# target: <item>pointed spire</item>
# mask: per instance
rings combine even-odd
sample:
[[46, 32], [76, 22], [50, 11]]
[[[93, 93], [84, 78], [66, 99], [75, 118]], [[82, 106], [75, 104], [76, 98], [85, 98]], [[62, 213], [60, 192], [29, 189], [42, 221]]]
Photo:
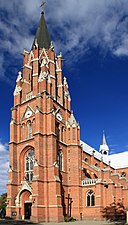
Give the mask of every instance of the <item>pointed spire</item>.
[[102, 145], [107, 145], [105, 134], [104, 130], [103, 132], [103, 136]]
[[[49, 49], [51, 44], [51, 40], [48, 30], [45, 20], [44, 15], [44, 11], [42, 11], [41, 16], [41, 17], [36, 33], [32, 47], [32, 51], [33, 50], [35, 46], [36, 48], [38, 44], [38, 47], [42, 49], [42, 48]], [[44, 5], [43, 2], [42, 5]]]

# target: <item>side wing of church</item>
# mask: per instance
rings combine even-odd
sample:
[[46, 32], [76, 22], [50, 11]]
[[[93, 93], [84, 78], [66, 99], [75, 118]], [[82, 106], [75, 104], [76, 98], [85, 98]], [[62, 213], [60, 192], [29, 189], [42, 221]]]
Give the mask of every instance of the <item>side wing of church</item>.
[[[126, 196], [128, 192], [127, 187], [127, 175], [122, 169], [115, 172], [115, 170], [108, 161], [107, 162], [101, 153], [108, 154], [108, 148], [103, 149], [101, 148], [99, 153], [90, 148], [84, 143], [80, 142], [80, 127], [76, 120], [70, 107], [71, 100], [66, 77], [63, 77], [62, 64], [62, 52], [57, 57], [52, 44], [43, 13], [42, 14], [30, 53], [25, 48], [24, 52], [23, 71], [18, 73], [14, 95], [14, 105], [12, 109], [12, 118], [10, 124], [10, 164], [8, 172], [7, 197], [7, 216], [17, 219], [29, 219], [34, 222], [59, 222], [64, 221], [64, 216], [72, 216], [77, 219], [102, 219], [102, 211], [104, 207], [114, 202], [119, 201], [123, 202], [124, 206], [128, 206], [128, 204]], [[104, 139], [103, 145], [106, 143]]]

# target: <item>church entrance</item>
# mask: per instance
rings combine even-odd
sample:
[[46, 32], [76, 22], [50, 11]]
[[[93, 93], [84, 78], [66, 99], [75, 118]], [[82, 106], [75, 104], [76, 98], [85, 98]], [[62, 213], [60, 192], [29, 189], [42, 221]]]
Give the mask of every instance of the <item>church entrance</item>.
[[31, 215], [31, 209], [32, 203], [24, 203], [24, 209], [25, 213], [24, 211], [25, 219], [30, 219]]

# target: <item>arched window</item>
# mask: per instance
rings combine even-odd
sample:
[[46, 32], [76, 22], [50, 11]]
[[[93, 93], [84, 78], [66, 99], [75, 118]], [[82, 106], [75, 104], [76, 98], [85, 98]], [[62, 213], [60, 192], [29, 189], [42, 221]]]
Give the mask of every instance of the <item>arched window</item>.
[[73, 128], [73, 140], [77, 139], [76, 138], [76, 130], [74, 126]]
[[58, 154], [58, 166], [60, 171], [64, 170], [63, 169], [63, 156], [61, 151], [59, 149]]
[[32, 138], [32, 124], [33, 123], [29, 122], [28, 127], [28, 138]]
[[31, 182], [33, 178], [33, 173], [34, 161], [35, 157], [34, 154], [34, 150], [32, 149], [30, 149], [27, 153], [25, 157], [25, 179], [30, 182]]
[[60, 138], [60, 132], [59, 123], [56, 123], [56, 132], [57, 140], [61, 139]]
[[70, 128], [68, 128], [68, 140], [70, 140]]
[[90, 189], [87, 193], [87, 197], [86, 195], [87, 199], [87, 206], [89, 207], [90, 206], [94, 206], [95, 205], [95, 201], [94, 192], [91, 190]]
[[64, 141], [64, 127], [62, 127], [61, 130], [61, 141]]
[[87, 156], [85, 159], [85, 162], [89, 161], [88, 160]]
[[103, 154], [106, 155], [107, 155], [107, 151], [104, 151]]

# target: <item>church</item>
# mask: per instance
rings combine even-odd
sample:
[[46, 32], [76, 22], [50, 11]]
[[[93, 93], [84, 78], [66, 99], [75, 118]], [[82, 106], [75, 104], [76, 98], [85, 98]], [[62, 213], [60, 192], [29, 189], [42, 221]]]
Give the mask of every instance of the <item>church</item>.
[[[51, 40], [44, 16], [44, 12], [42, 12], [40, 20], [30, 52], [24, 49], [23, 56], [23, 67], [22, 71], [18, 72], [14, 94], [14, 105], [11, 110], [12, 114], [10, 125], [10, 164], [8, 172], [7, 195], [7, 203], [6, 216], [16, 219], [28, 219], [34, 222], [59, 222], [64, 221], [65, 216], [71, 216], [78, 220], [99, 220], [103, 219], [102, 210], [107, 206], [114, 202], [121, 202], [126, 207], [128, 207], [128, 203], [127, 199], [128, 191], [127, 179], [128, 175], [128, 163], [120, 165], [116, 160], [116, 156], [109, 155], [109, 147], [106, 141], [105, 135], [103, 132], [103, 141], [98, 151], [80, 140], [80, 126], [76, 120], [70, 106], [71, 102], [67, 79], [63, 76], [62, 61], [62, 53], [56, 56], [53, 44]], [[128, 158], [124, 153], [124, 159]], [[122, 156], [118, 156], [119, 162]]]

